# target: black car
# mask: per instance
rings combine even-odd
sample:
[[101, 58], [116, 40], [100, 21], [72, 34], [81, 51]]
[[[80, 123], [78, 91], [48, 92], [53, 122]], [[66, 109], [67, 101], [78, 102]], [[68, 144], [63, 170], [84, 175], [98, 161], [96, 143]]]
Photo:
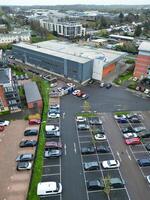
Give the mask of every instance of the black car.
[[81, 153], [84, 154], [91, 154], [95, 153], [95, 148], [91, 146], [92, 147], [82, 147], [81, 149]]
[[110, 186], [113, 188], [124, 188], [125, 182], [126, 181], [119, 179], [121, 178], [111, 178], [110, 181]]
[[95, 180], [87, 181], [87, 188], [89, 191], [96, 190], [103, 190], [104, 188], [104, 183], [102, 181], [97, 179], [98, 180]]
[[21, 147], [33, 147], [37, 145], [37, 142], [34, 140], [24, 140], [26, 141], [21, 141], [19, 145]]
[[110, 152], [110, 148], [108, 146], [104, 146], [100, 145], [102, 146], [97, 146], [96, 149], [98, 153], [109, 153]]
[[140, 118], [135, 117], [133, 117], [129, 119], [130, 123], [139, 123], [142, 122], [138, 119]]
[[133, 128], [131, 127], [125, 127], [127, 128], [123, 128], [122, 131], [124, 133], [128, 133], [135, 132]]
[[111, 83], [107, 83], [106, 86], [107, 89], [109, 89], [113, 86], [112, 85]]
[[24, 132], [24, 136], [34, 136], [38, 134], [38, 130], [36, 129], [29, 129], [25, 131]]
[[149, 152], [150, 150], [150, 143], [149, 143], [145, 145], [145, 147]]
[[93, 134], [105, 134], [104, 129], [103, 127], [98, 127], [100, 128], [96, 128], [91, 130]]
[[137, 133], [139, 137], [144, 138], [149, 138], [150, 136], [150, 131], [145, 131]]

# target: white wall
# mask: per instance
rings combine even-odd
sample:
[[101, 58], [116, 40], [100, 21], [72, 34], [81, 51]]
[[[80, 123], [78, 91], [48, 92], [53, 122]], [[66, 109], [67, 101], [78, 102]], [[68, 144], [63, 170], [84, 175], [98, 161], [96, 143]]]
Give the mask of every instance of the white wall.
[[99, 59], [94, 59], [93, 68], [93, 72], [92, 77], [93, 79], [101, 81], [102, 80], [103, 68], [103, 61]]

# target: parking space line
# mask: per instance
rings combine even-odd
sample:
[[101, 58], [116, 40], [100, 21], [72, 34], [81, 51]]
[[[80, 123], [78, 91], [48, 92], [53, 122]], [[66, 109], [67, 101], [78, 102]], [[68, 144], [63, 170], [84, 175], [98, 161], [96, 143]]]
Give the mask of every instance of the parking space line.
[[57, 173], [53, 174], [43, 174], [42, 177], [48, 176], [52, 176], [59, 175], [60, 177], [60, 173]]
[[79, 144], [89, 143], [92, 141], [82, 141], [78, 143], [81, 143]]
[[[112, 188], [109, 190], [114, 191], [121, 191], [119, 190], [123, 191], [121, 190], [127, 190], [124, 188]], [[102, 192], [104, 190], [91, 190], [93, 191], [88, 191], [88, 193], [93, 193]]]
[[116, 152], [118, 157], [121, 163], [122, 161], [122, 160], [118, 151]]
[[76, 144], [75, 142], [74, 145], [74, 152], [77, 153]]
[[67, 153], [66, 149], [67, 147], [65, 143], [64, 146], [64, 155], [68, 154]]
[[60, 167], [60, 165], [43, 165], [43, 168], [52, 167]]
[[113, 153], [96, 153], [98, 154], [95, 153], [93, 154], [82, 154], [83, 158], [85, 155], [85, 157], [92, 156], [96, 156], [99, 155], [97, 156], [106, 155], [111, 155]]
[[126, 152], [127, 154], [129, 159], [132, 160], [130, 155], [127, 149], [126, 148]]
[[[60, 196], [62, 194], [51, 194], [51, 197], [56, 196]], [[49, 197], [46, 195], [42, 195], [44, 196], [40, 196], [40, 199]]]

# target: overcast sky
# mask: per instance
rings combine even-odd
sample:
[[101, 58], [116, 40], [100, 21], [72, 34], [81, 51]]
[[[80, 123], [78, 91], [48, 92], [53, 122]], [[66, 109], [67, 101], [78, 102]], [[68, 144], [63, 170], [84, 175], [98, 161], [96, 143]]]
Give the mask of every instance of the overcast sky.
[[146, 4], [150, 4], [150, 0], [104, 0], [106, 1], [102, 0], [24, 0], [0, 0], [0, 5], [55, 5], [76, 4], [97, 4], [101, 5], [118, 4], [126, 4], [135, 5]]

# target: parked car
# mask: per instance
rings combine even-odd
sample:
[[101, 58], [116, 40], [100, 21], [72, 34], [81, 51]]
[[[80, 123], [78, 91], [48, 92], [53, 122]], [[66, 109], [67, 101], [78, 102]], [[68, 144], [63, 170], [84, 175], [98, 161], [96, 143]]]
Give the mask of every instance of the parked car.
[[121, 178], [115, 177], [117, 178], [111, 178], [110, 181], [110, 186], [113, 188], [124, 188], [125, 184], [125, 181], [120, 179]]
[[10, 123], [10, 121], [4, 120], [0, 120], [0, 126], [8, 126]]
[[28, 170], [30, 170], [32, 167], [32, 163], [30, 162], [18, 162], [17, 165], [16, 169], [19, 171]]
[[59, 127], [54, 125], [46, 125], [45, 129], [47, 132], [50, 131], [59, 131]]
[[81, 90], [75, 90], [71, 93], [75, 96], [80, 93], [81, 93]]
[[134, 145], [141, 144], [140, 138], [136, 137], [138, 138], [133, 138], [125, 139], [125, 144], [130, 145]]
[[59, 118], [60, 116], [60, 114], [58, 113], [48, 113], [48, 117], [51, 118], [56, 119], [54, 118]]
[[41, 122], [41, 120], [39, 119], [30, 119], [29, 121], [29, 125], [39, 125]]
[[110, 152], [110, 148], [107, 146], [99, 145], [101, 146], [97, 146], [96, 149], [98, 153], [109, 153]]
[[105, 83], [103, 82], [100, 83], [100, 88], [101, 88], [105, 87]]
[[146, 130], [146, 128], [142, 126], [138, 126], [140, 127], [134, 127], [133, 129], [135, 133], [138, 133]]
[[105, 160], [107, 161], [102, 161], [102, 167], [105, 169], [112, 169], [120, 167], [120, 162], [117, 160]]
[[90, 126], [86, 124], [79, 124], [77, 125], [78, 129], [79, 130], [89, 130]]
[[150, 136], [150, 131], [145, 131], [137, 133], [140, 138], [149, 138]]
[[45, 158], [60, 157], [62, 154], [62, 153], [60, 149], [47, 149], [49, 150], [45, 150], [44, 155]]
[[24, 131], [24, 136], [33, 136], [38, 135], [38, 129], [28, 129]]
[[84, 94], [81, 95], [81, 99], [84, 100], [85, 100], [89, 98], [89, 95], [84, 93]]
[[99, 169], [99, 165], [97, 161], [92, 161], [94, 162], [85, 162], [84, 165], [84, 170], [87, 170], [85, 171], [90, 170], [98, 170]]
[[134, 113], [134, 114], [129, 113], [131, 114], [127, 114], [126, 117], [129, 119], [135, 118], [139, 118], [138, 114]]
[[26, 74], [25, 73], [24, 77], [27, 81], [29, 78], [30, 77]]
[[60, 135], [60, 131], [47, 131], [45, 134], [45, 135], [47, 138], [56, 137], [60, 137], [61, 133]]
[[58, 194], [62, 193], [62, 187], [61, 183], [53, 182], [40, 182], [39, 184], [38, 182], [37, 191], [37, 195], [40, 196], [46, 196]]
[[149, 143], [145, 145], [145, 147], [149, 152], [150, 150], [150, 143]]
[[91, 126], [92, 125], [102, 125], [102, 120], [101, 120], [98, 118], [99, 119], [95, 118], [91, 118], [89, 122]]
[[136, 138], [139, 136], [135, 133], [131, 133], [133, 132], [129, 133], [124, 133], [123, 136], [125, 139]]
[[20, 162], [23, 161], [32, 161], [33, 159], [33, 154], [29, 153], [23, 153], [25, 154], [18, 155], [16, 159], [17, 163], [19, 160]]
[[95, 180], [87, 181], [87, 188], [89, 191], [98, 190], [103, 190], [104, 188], [104, 183], [100, 180], [99, 179]]
[[111, 83], [107, 83], [106, 86], [107, 89], [109, 89], [113, 86], [112, 85]]
[[114, 117], [116, 120], [121, 119], [126, 119], [126, 116], [124, 115], [116, 115], [118, 114], [114, 115]]
[[0, 132], [4, 131], [5, 127], [4, 129], [4, 126], [0, 126]]
[[21, 141], [19, 145], [21, 147], [33, 147], [37, 145], [37, 141], [33, 140], [24, 140], [26, 141]]
[[81, 153], [84, 154], [91, 154], [95, 153], [95, 148], [92, 146], [88, 147], [82, 147], [81, 149]]
[[58, 104], [52, 104], [54, 105], [50, 105], [49, 109], [60, 109], [60, 105]]
[[121, 123], [128, 123], [128, 120], [124, 118], [120, 118], [116, 120], [118, 121], [116, 122]]
[[95, 134], [94, 136], [95, 140], [106, 140], [106, 136], [103, 134]]
[[77, 122], [86, 122], [87, 121], [86, 117], [81, 116], [77, 116], [76, 119]]
[[104, 128], [102, 126], [94, 129], [92, 128], [91, 130], [93, 135], [94, 134], [105, 134]]
[[61, 142], [49, 141], [51, 142], [46, 142], [45, 145], [45, 149], [58, 149], [62, 148], [62, 143]]
[[131, 117], [133, 118], [129, 119], [130, 123], [139, 123], [142, 122], [138, 119], [140, 118], [135, 117]]
[[134, 129], [133, 128], [129, 126], [130, 127], [123, 128], [121, 129], [123, 133], [134, 133]]
[[138, 163], [140, 167], [150, 166], [150, 158], [148, 157], [146, 158], [145, 158], [137, 160]]

